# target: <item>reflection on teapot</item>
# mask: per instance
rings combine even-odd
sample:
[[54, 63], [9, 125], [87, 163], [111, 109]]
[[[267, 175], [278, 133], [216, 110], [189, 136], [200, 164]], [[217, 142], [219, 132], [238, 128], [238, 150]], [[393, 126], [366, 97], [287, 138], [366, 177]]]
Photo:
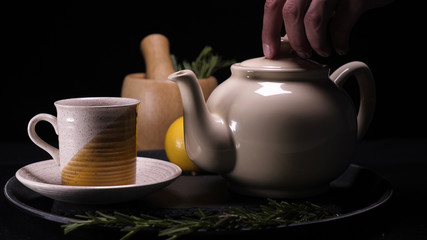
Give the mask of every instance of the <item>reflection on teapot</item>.
[[[375, 84], [369, 68], [363, 62], [351, 62], [342, 66], [329, 76], [329, 67], [309, 60], [300, 59], [294, 56], [286, 40], [282, 40], [282, 57], [274, 60], [261, 57], [234, 64], [231, 68], [232, 75], [216, 88], [205, 103], [199, 84], [193, 72], [185, 70], [170, 74], [169, 79], [177, 82], [183, 100], [185, 141], [187, 152], [190, 158], [196, 165], [205, 170], [222, 174], [227, 179], [231, 189], [242, 194], [265, 197], [284, 198], [297, 198], [306, 197], [321, 193], [327, 190], [329, 183], [341, 175], [350, 164], [357, 140], [363, 137], [373, 116], [375, 104]], [[343, 84], [351, 76], [355, 76], [359, 85], [361, 100], [358, 112], [352, 100], [342, 88]]]

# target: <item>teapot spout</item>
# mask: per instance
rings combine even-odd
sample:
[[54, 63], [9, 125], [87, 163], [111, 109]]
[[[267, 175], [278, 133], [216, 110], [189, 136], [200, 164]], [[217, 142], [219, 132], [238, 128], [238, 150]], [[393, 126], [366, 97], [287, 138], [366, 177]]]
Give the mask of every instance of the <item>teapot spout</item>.
[[234, 168], [235, 162], [235, 148], [230, 129], [226, 121], [217, 115], [210, 113], [205, 103], [202, 90], [194, 73], [190, 70], [182, 70], [169, 75], [169, 79], [177, 83], [181, 96], [183, 104], [184, 126], [184, 134], [186, 149], [188, 156], [198, 167], [207, 171], [219, 173], [225, 173], [229, 172]]

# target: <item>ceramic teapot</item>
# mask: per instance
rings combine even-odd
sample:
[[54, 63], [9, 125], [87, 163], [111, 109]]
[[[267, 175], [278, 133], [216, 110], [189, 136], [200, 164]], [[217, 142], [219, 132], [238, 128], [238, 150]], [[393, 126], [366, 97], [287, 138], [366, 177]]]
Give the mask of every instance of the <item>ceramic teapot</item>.
[[[177, 82], [183, 100], [185, 141], [188, 157], [201, 169], [219, 173], [227, 179], [229, 187], [236, 192], [254, 196], [278, 198], [301, 198], [319, 194], [328, 189], [329, 183], [341, 175], [350, 164], [357, 140], [363, 137], [373, 116], [375, 104], [375, 85], [370, 69], [363, 62], [350, 62], [340, 67], [329, 76], [329, 67], [310, 60], [305, 60], [295, 56], [287, 41], [282, 39], [281, 58], [272, 60], [263, 57], [246, 60], [231, 66], [231, 76], [216, 88], [205, 103], [201, 89], [193, 72], [189, 70], [179, 71], [170, 75], [169, 79]], [[351, 98], [342, 87], [347, 79], [356, 79], [360, 90], [360, 105], [357, 109]]]

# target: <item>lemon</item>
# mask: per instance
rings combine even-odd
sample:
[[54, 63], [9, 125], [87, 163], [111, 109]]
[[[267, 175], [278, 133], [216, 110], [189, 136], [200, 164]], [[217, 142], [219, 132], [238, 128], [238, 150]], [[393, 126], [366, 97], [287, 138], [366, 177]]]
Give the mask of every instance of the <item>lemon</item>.
[[181, 171], [187, 172], [198, 171], [199, 169], [190, 159], [187, 154], [185, 147], [184, 136], [184, 130], [183, 117], [180, 117], [173, 122], [169, 127], [166, 134], [165, 141], [165, 149], [168, 159], [173, 163], [179, 166], [183, 170]]

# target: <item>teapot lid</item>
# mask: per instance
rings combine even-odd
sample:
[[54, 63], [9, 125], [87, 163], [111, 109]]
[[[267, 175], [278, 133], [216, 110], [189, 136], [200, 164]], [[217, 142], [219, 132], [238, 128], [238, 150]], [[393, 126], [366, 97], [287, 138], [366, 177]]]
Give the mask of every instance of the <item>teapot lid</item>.
[[287, 38], [282, 38], [281, 42], [279, 58], [275, 59], [268, 59], [264, 57], [260, 57], [246, 60], [237, 65], [241, 67], [250, 68], [254, 70], [266, 70], [292, 72], [297, 72], [311, 70], [318, 70], [327, 68], [327, 66], [316, 62], [315, 61], [299, 58], [291, 47]]

